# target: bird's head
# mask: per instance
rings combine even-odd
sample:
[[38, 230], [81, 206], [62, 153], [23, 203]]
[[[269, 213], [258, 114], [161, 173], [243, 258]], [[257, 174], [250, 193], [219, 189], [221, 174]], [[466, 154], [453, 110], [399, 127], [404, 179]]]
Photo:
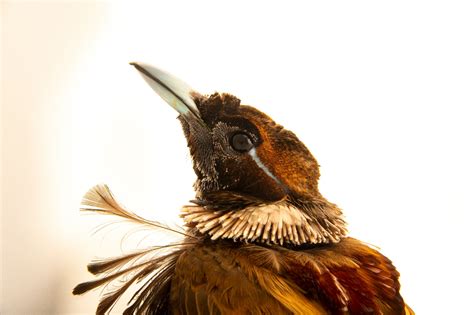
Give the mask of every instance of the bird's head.
[[[243, 240], [251, 240], [247, 234], [244, 238], [245, 226], [243, 231], [222, 230], [222, 225], [212, 225], [206, 219], [209, 211], [229, 216], [231, 212], [235, 217], [248, 215], [254, 222], [248, 226], [256, 230], [252, 236], [256, 240], [273, 242], [270, 234], [267, 239], [262, 239], [266, 225], [260, 222], [270, 223], [270, 233], [275, 224], [276, 228], [273, 243], [287, 243], [282, 234], [291, 234], [290, 228], [302, 228], [302, 232], [296, 232], [288, 242], [295, 244], [304, 243], [301, 239], [308, 238], [308, 242], [315, 243], [336, 241], [346, 233], [340, 210], [321, 196], [318, 189], [319, 169], [318, 163], [303, 143], [291, 132], [274, 122], [269, 116], [250, 106], [240, 104], [240, 100], [233, 95], [215, 93], [208, 96], [201, 95], [193, 90], [184, 82], [166, 72], [146, 64], [132, 63], [154, 90], [178, 112], [189, 147], [197, 180], [195, 184], [197, 195], [196, 203], [201, 207], [186, 208], [192, 215], [184, 214], [185, 219], [192, 217], [188, 223], [203, 233], [209, 233], [213, 236]], [[259, 223], [264, 231], [258, 235]], [[278, 237], [278, 225], [280, 225], [282, 235]], [[284, 232], [284, 225], [288, 223], [288, 230]], [[205, 224], [209, 229], [198, 229]], [[228, 225], [234, 222], [228, 221]]]

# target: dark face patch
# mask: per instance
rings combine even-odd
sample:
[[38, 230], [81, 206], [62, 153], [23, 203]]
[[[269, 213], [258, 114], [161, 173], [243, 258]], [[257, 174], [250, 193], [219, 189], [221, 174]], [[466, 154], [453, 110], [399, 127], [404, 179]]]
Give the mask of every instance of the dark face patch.
[[[240, 195], [247, 195], [265, 202], [281, 200], [287, 196], [293, 182], [287, 180], [288, 175], [279, 164], [284, 161], [283, 167], [288, 167], [288, 160], [295, 151], [304, 148], [303, 154], [309, 153], [310, 159], [314, 160], [302, 143], [292, 134], [273, 122], [269, 117], [253, 108], [248, 106], [240, 106], [240, 100], [231, 95], [215, 93], [208, 97], [196, 96], [195, 101], [205, 126], [181, 119], [185, 135], [187, 139], [194, 165], [194, 169], [198, 178], [195, 185], [199, 198], [205, 199], [207, 195], [222, 192], [230, 192]], [[308, 170], [302, 167], [303, 177], [308, 178]], [[277, 152], [270, 153], [274, 148]]]

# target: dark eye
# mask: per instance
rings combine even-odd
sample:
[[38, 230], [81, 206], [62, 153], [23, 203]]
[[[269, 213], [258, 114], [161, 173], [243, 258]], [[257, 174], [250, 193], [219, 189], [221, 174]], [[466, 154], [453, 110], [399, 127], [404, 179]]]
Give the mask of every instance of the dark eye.
[[239, 152], [246, 152], [253, 148], [253, 144], [250, 138], [246, 134], [242, 133], [237, 133], [232, 136], [231, 141], [231, 145], [233, 149]]

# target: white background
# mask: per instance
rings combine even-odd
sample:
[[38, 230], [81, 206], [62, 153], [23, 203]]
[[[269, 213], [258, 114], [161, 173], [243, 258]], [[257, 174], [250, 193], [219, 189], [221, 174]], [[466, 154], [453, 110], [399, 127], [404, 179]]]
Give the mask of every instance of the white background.
[[1, 2], [1, 6], [2, 102], [2, 183], [1, 252], [2, 261], [0, 309], [1, 314], [72, 314], [93, 312], [100, 291], [75, 298], [69, 292], [79, 282], [93, 278], [85, 272], [86, 263], [96, 257], [119, 254], [118, 244], [126, 229], [118, 233], [91, 233], [103, 218], [80, 215], [77, 207], [83, 194], [96, 183], [108, 183], [121, 202], [147, 218], [178, 222], [179, 207], [193, 197], [192, 185], [194, 177], [187, 148], [175, 112], [153, 93], [128, 62], [147, 61], [178, 75], [202, 93], [229, 92], [241, 98], [244, 104], [254, 105], [297, 134], [313, 152], [321, 166], [321, 192], [344, 209], [352, 236], [380, 247], [401, 271], [402, 294], [418, 314], [472, 314], [472, 239], [473, 197], [474, 11], [471, 1], [333, 1], [315, 2], [238, 1], [227, 5], [221, 1], [106, 2]]

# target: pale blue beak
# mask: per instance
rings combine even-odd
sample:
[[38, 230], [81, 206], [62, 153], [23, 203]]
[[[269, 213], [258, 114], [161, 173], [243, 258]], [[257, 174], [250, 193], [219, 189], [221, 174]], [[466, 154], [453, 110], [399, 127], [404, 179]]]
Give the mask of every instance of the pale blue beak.
[[156, 93], [180, 114], [186, 119], [192, 118], [202, 122], [197, 106], [192, 97], [193, 94], [197, 95], [197, 93], [187, 84], [178, 78], [160, 69], [144, 63], [132, 62], [130, 64], [138, 70], [145, 80]]

